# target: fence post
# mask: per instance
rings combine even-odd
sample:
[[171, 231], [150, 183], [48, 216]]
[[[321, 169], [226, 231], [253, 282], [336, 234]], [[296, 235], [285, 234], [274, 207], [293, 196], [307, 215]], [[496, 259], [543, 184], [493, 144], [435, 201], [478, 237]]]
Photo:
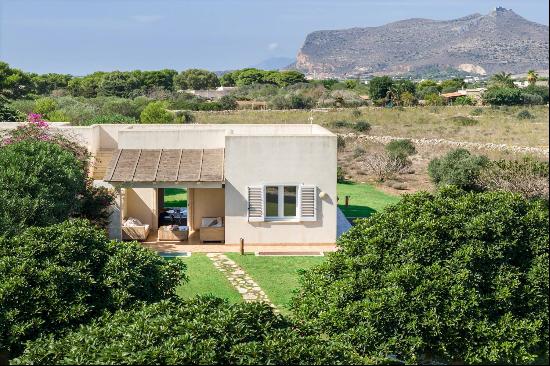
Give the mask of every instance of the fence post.
[[345, 198], [345, 206], [348, 207], [349, 205], [349, 196], [346, 195]]
[[240, 255], [244, 255], [244, 238], [240, 238]]

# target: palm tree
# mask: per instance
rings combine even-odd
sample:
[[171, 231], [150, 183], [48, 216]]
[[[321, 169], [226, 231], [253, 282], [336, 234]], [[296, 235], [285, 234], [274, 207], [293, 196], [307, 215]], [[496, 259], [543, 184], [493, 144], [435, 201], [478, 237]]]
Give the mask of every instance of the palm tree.
[[527, 74], [527, 80], [530, 85], [534, 85], [535, 84], [537, 80], [539, 75], [534, 71], [536, 70], [529, 70]]
[[515, 86], [510, 74], [503, 71], [503, 72], [495, 74], [491, 77], [491, 79], [490, 83], [498, 87], [508, 87], [512, 88]]

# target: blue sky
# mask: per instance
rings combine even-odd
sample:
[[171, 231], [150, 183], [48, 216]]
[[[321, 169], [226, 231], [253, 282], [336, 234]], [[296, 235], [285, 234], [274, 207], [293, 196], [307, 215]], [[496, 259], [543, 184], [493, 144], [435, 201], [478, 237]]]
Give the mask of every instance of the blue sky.
[[548, 25], [548, 0], [385, 0], [276, 0], [22, 0], [0, 0], [0, 59], [15, 67], [34, 72], [61, 72], [81, 75], [97, 70], [118, 70], [170, 68], [180, 70], [192, 67], [221, 70], [251, 66], [271, 57], [294, 57], [308, 33], [315, 30], [375, 26], [398, 20], [414, 17], [438, 19], [451, 19], [477, 12], [488, 13], [497, 5], [512, 9], [527, 19]]

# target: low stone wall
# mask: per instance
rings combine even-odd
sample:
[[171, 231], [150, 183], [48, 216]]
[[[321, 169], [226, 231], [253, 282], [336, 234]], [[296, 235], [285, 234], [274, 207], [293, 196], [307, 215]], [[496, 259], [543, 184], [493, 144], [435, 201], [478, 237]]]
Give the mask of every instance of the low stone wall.
[[[549, 153], [549, 148], [529, 147], [512, 145], [489, 143], [480, 143], [460, 141], [455, 141], [443, 139], [429, 139], [423, 138], [421, 139], [409, 138], [414, 144], [427, 146], [430, 145], [447, 145], [455, 148], [476, 149], [486, 150], [505, 151], [516, 153], [528, 153], [548, 157]], [[386, 144], [393, 140], [406, 139], [405, 137], [385, 136], [378, 136], [350, 133], [348, 134], [339, 134], [339, 136], [354, 138], [361, 140], [373, 141], [379, 143]]]

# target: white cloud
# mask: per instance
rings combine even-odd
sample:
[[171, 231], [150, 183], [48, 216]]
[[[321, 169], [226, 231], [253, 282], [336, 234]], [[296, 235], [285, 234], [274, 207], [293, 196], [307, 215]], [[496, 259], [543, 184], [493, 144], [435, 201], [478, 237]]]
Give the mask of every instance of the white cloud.
[[268, 50], [272, 51], [276, 50], [279, 46], [279, 44], [275, 42], [268, 44]]
[[137, 22], [142, 23], [153, 23], [158, 21], [164, 18], [163, 16], [157, 15], [135, 15], [130, 17]]

